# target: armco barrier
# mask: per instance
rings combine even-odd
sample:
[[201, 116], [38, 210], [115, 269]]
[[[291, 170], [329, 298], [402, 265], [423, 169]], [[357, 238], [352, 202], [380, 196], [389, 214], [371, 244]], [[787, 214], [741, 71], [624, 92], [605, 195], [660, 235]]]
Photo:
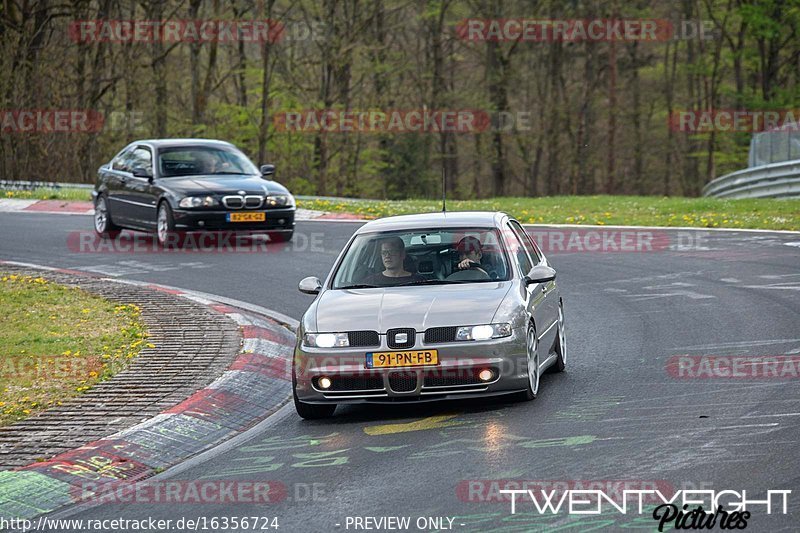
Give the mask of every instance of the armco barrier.
[[800, 160], [795, 160], [744, 169], [718, 178], [708, 183], [703, 190], [703, 196], [710, 197], [737, 199], [746, 198], [800, 198]]

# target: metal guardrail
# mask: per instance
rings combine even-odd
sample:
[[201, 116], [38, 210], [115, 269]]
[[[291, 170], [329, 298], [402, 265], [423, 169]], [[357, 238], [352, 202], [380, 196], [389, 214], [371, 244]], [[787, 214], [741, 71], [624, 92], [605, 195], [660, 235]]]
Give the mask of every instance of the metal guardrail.
[[800, 160], [795, 160], [749, 168], [719, 177], [708, 183], [703, 190], [703, 196], [711, 197], [737, 199], [746, 198], [800, 198]]

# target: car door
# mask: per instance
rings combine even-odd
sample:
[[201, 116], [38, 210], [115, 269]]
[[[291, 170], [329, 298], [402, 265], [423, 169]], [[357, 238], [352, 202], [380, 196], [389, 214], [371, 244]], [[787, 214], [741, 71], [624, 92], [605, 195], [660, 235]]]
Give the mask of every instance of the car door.
[[126, 192], [125, 188], [128, 180], [131, 176], [128, 164], [134, 148], [134, 145], [129, 145], [118, 154], [111, 162], [105, 170], [105, 177], [108, 189], [107, 193], [108, 201], [108, 207], [115, 223], [130, 223], [132, 214], [129, 208], [130, 204], [126, 200]]
[[133, 176], [133, 169], [143, 169], [152, 177], [154, 168], [152, 151], [149, 146], [138, 145], [133, 150], [129, 159], [129, 165], [131, 173], [125, 184], [125, 198], [133, 223], [140, 227], [147, 229], [154, 228], [156, 223], [156, 210], [157, 196], [152, 178]]
[[[526, 285], [523, 281], [519, 281], [525, 302], [526, 313], [535, 322], [537, 336], [541, 336], [543, 331], [546, 317], [544, 303], [546, 294], [542, 290], [542, 284], [532, 284]], [[506, 224], [503, 231], [505, 242], [510, 259], [514, 264], [519, 273], [520, 277], [526, 275], [532, 267], [531, 261], [527, 254], [519, 237], [514, 231], [510, 224]]]
[[[558, 308], [560, 298], [555, 279], [544, 283], [531, 284], [530, 287], [537, 291], [541, 291], [543, 298], [539, 305], [541, 313], [540, 320], [536, 323], [542, 327], [537, 333], [540, 337], [540, 342], [545, 343], [545, 346], [551, 346], [557, 334]], [[521, 243], [524, 250], [532, 265], [547, 265], [546, 258], [539, 252], [522, 226], [515, 220], [510, 220], [509, 224]]]

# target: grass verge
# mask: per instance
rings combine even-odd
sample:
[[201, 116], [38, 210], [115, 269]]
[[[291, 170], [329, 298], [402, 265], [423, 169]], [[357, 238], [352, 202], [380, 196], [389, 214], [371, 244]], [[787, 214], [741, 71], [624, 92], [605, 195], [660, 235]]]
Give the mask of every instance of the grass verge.
[[0, 194], [0, 198], [27, 199], [33, 199], [46, 200], [51, 199], [55, 200], [76, 201], [91, 201], [91, 189], [71, 188], [61, 187], [63, 188], [39, 188], [28, 190], [3, 190]]
[[[786, 230], [800, 230], [800, 200], [755, 199], [737, 200], [705, 198], [650, 197], [634, 196], [557, 196], [536, 198], [500, 198], [480, 200], [447, 201], [448, 211], [505, 211], [524, 223], [539, 224], [636, 225], [673, 227], [744, 228]], [[373, 201], [300, 200], [299, 207], [323, 211], [352, 213], [371, 218], [377, 218], [394, 215], [441, 211], [441, 201], [435, 200]]]
[[9, 424], [51, 407], [59, 405], [66, 399], [81, 394], [95, 384], [108, 378], [126, 366], [145, 344], [147, 335], [138, 307], [132, 304], [120, 305], [76, 288], [56, 284], [39, 277], [0, 274], [0, 426]]

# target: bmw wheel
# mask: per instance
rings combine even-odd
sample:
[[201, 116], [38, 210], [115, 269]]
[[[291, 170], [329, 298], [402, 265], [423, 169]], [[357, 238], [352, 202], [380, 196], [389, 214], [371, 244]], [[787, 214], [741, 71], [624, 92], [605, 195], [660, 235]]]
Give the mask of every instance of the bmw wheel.
[[181, 234], [175, 231], [175, 224], [173, 214], [168, 202], [164, 201], [159, 204], [157, 215], [157, 225], [156, 236], [159, 246], [164, 247], [180, 246], [182, 243]]
[[107, 199], [103, 195], [99, 195], [95, 203], [94, 224], [96, 233], [101, 237], [115, 239], [120, 233], [120, 228], [113, 223], [108, 205]]

